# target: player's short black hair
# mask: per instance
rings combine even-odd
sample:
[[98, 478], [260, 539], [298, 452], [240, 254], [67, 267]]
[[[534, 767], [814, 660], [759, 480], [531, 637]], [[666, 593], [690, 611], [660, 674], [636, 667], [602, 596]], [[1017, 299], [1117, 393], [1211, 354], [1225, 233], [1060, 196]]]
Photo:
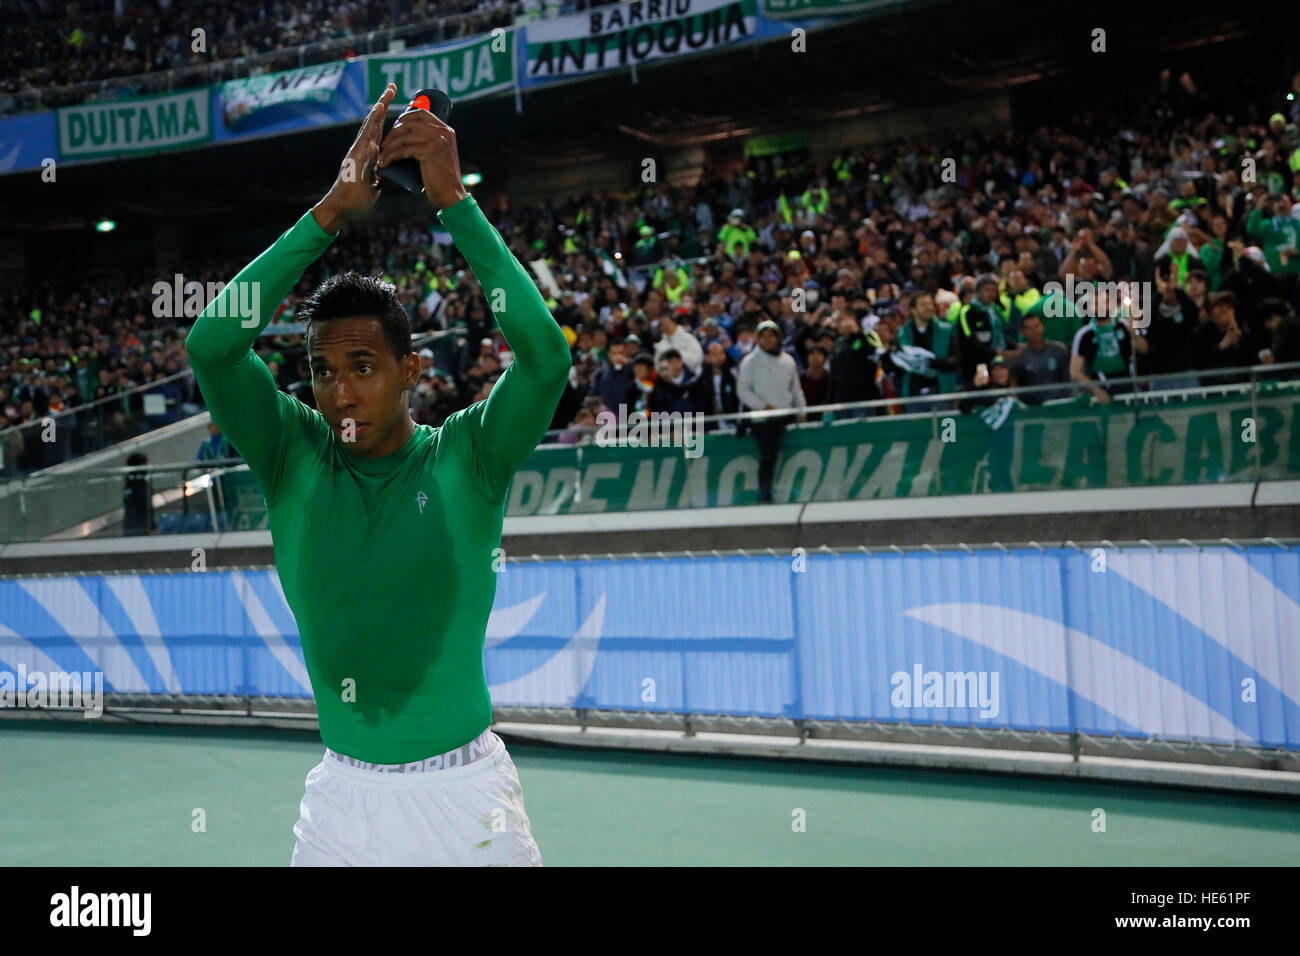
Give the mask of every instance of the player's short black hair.
[[332, 276], [313, 291], [301, 304], [296, 315], [298, 320], [307, 324], [345, 318], [375, 318], [380, 322], [386, 339], [396, 358], [400, 360], [412, 351], [410, 321], [393, 285], [371, 276], [353, 272], [346, 272]]

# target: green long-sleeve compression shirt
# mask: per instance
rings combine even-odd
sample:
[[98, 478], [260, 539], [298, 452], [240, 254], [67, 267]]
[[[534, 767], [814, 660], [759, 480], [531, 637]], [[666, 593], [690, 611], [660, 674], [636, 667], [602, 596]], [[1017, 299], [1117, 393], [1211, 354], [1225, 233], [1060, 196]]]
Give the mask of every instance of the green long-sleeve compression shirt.
[[[488, 398], [452, 415], [439, 427], [420, 425], [401, 449], [385, 457], [365, 458], [351, 453], [319, 413], [279, 390], [252, 345], [278, 305], [332, 240], [309, 212], [236, 276], [198, 318], [187, 339], [190, 362], [214, 421], [248, 463], [266, 495], [278, 574], [289, 606], [296, 618], [325, 746], [363, 761], [388, 764], [412, 762], [451, 750], [475, 738], [491, 724], [491, 703], [483, 665], [484, 635], [495, 592], [494, 549], [499, 548], [509, 478], [546, 432], [571, 367], [568, 345], [538, 291], [470, 196], [438, 214], [481, 285], [514, 357]], [[254, 300], [261, 312], [248, 315]]]

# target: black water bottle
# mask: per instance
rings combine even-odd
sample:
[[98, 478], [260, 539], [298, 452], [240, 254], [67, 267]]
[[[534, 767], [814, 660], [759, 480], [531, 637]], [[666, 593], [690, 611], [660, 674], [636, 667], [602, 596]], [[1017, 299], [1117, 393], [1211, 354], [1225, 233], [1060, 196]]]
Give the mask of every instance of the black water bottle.
[[[423, 193], [424, 189], [418, 160], [411, 158], [405, 158], [392, 163], [378, 171], [379, 177], [399, 186], [416, 195]], [[403, 115], [413, 110], [422, 109], [430, 112], [443, 122], [447, 122], [452, 103], [447, 93], [436, 89], [422, 89], [413, 98]]]

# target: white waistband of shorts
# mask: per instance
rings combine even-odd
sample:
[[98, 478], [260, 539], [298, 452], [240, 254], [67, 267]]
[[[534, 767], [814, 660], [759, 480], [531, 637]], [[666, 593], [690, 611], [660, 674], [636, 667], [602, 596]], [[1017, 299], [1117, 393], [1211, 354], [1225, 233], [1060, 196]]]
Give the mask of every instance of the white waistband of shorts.
[[367, 762], [326, 749], [325, 754], [327, 760], [345, 768], [376, 774], [424, 774], [442, 771], [450, 771], [468, 767], [490, 755], [501, 740], [489, 728], [468, 743], [445, 753], [414, 762], [391, 764], [379, 764]]

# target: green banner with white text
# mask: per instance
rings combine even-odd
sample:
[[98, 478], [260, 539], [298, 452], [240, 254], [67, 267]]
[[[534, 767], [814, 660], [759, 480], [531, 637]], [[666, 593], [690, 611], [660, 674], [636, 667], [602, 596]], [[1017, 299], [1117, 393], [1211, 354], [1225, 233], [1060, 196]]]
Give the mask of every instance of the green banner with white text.
[[[1033, 408], [1008, 404], [973, 415], [882, 417], [786, 428], [773, 488], [775, 503], [859, 500], [996, 492], [1133, 487], [1300, 478], [1300, 392], [1288, 387], [1262, 391], [1252, 404], [1250, 395], [1136, 406], [1069, 403]], [[513, 479], [507, 505], [508, 516], [689, 508], [752, 504], [757, 500], [758, 450], [754, 437], [710, 432], [704, 436], [698, 457], [688, 458], [683, 447], [638, 447], [590, 444], [541, 448], [533, 453]]]
[[397, 85], [395, 104], [405, 104], [421, 88], [436, 88], [447, 92], [455, 103], [509, 90], [514, 86], [514, 47], [516, 31], [512, 29], [498, 29], [463, 43], [442, 46], [418, 52], [369, 57], [366, 62], [366, 98], [369, 103], [377, 100], [389, 81]]
[[130, 100], [72, 106], [57, 110], [58, 157], [62, 160], [104, 158], [195, 146], [211, 140], [210, 87], [180, 93], [136, 98]]

